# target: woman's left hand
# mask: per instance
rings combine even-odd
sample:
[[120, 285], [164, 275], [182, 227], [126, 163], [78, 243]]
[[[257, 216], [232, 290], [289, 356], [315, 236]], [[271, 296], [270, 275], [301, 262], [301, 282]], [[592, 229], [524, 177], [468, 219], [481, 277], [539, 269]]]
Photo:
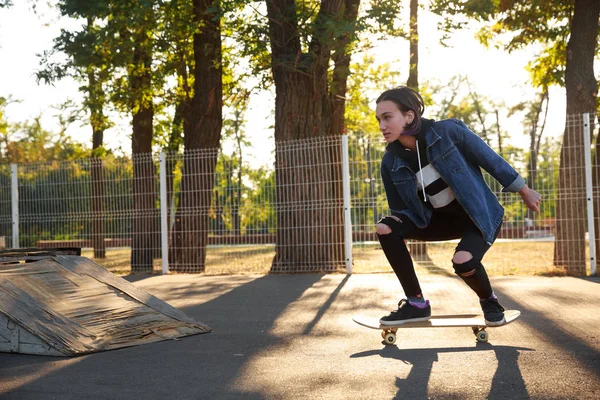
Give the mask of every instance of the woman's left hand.
[[519, 192], [526, 206], [530, 209], [536, 212], [539, 212], [539, 205], [541, 201], [541, 196], [539, 193], [525, 185]]

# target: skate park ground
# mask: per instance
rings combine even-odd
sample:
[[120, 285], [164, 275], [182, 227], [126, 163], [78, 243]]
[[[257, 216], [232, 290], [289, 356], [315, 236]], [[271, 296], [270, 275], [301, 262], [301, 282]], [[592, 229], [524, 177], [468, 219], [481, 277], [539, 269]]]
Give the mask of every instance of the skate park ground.
[[[213, 328], [211, 333], [74, 357], [55, 357], [0, 353], [0, 399], [20, 400], [41, 399], [296, 399], [600, 399], [600, 278], [513, 276], [492, 276], [492, 284], [505, 309], [521, 309], [521, 318], [506, 327], [489, 329], [489, 343], [477, 343], [470, 328], [432, 328], [399, 330], [397, 345], [385, 346], [378, 331], [360, 327], [350, 319], [356, 314], [379, 317], [392, 310], [403, 294], [394, 274], [376, 274], [230, 275], [226, 276], [168, 275], [128, 276], [127, 280]], [[421, 284], [435, 314], [481, 313], [476, 297], [458, 278], [448, 272], [421, 276]]]

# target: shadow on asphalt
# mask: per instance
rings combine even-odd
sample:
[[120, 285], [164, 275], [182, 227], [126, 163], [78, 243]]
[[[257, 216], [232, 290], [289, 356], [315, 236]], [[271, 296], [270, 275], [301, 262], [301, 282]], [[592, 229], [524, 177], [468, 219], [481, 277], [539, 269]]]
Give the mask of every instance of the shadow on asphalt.
[[312, 321], [307, 326], [303, 332], [303, 335], [308, 335], [322, 318], [323, 316], [332, 305], [336, 299], [343, 288], [351, 277], [350, 275], [346, 275], [345, 277], [331, 294], [327, 300], [319, 310], [316, 314]]
[[589, 282], [595, 283], [599, 283], [600, 285], [600, 276], [591, 276], [589, 277], [580, 277], [578, 278]]
[[[555, 346], [563, 348], [566, 353], [570, 354], [575, 358], [600, 380], [600, 369], [597, 364], [600, 357], [600, 352], [588, 345], [579, 338], [571, 334], [556, 322], [535, 311], [528, 307], [526, 299], [517, 299], [501, 290], [494, 288], [502, 305], [507, 309], [513, 309], [522, 311], [518, 322], [526, 325], [532, 330], [537, 332], [537, 336], [545, 338]], [[567, 297], [563, 296], [560, 300], [567, 309], [576, 309], [582, 305], [585, 299], [577, 297]], [[535, 292], [535, 296], [542, 297], [550, 297], [555, 299], [561, 294], [554, 292], [549, 292], [542, 290]], [[562, 310], [558, 309], [547, 311], [560, 313]]]
[[416, 349], [412, 350], [400, 349], [395, 346], [386, 346], [382, 349], [367, 351], [351, 355], [350, 358], [356, 358], [376, 356], [394, 359], [412, 365], [409, 375], [404, 379], [396, 378], [396, 385], [398, 389], [395, 399], [428, 399], [428, 385], [434, 363], [438, 361], [439, 354], [446, 353], [459, 353], [489, 351], [494, 351], [498, 362], [498, 366], [493, 378], [490, 392], [486, 399], [505, 399], [509, 392], [512, 398], [530, 398], [518, 364], [518, 358], [521, 351], [533, 351], [533, 349], [508, 346], [494, 346], [488, 343], [477, 343], [476, 347], [440, 348]]
[[143, 273], [145, 274], [139, 273], [140, 274], [134, 273], [131, 274], [122, 276], [120, 277], [124, 279], [131, 283], [133, 283], [141, 281], [150, 278], [154, 276], [158, 276], [158, 274], [151, 274]]
[[[205, 398], [209, 399], [236, 396], [263, 398], [262, 394], [236, 391], [234, 382], [243, 372], [248, 360], [269, 348], [285, 344], [285, 339], [269, 333], [279, 316], [308, 289], [322, 279], [324, 275], [308, 274], [300, 278], [284, 279], [280, 276], [266, 275], [237, 286], [208, 302], [179, 309], [196, 320], [206, 322], [213, 328], [213, 332], [184, 338], [176, 341], [164, 341], [78, 357], [62, 358], [0, 353], [0, 382], [5, 378], [17, 383], [11, 391], [0, 391], [0, 399], [27, 399], [42, 398], [51, 393], [50, 397], [65, 400], [124, 398], [171, 399], [176, 392], [178, 398], [187, 399]], [[313, 327], [333, 302], [348, 278], [346, 278], [319, 311], [312, 323]], [[183, 291], [188, 298], [214, 289], [198, 287]], [[30, 376], [41, 370], [48, 370], [47, 374], [20, 384], [20, 377]]]

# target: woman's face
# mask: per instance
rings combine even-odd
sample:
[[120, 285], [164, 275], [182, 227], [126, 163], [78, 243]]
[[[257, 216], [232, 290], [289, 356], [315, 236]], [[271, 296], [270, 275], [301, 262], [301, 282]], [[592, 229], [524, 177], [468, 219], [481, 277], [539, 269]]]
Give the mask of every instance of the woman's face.
[[401, 135], [404, 131], [406, 126], [412, 122], [414, 118], [414, 112], [410, 110], [404, 114], [393, 101], [385, 100], [378, 103], [376, 107], [376, 118], [379, 123], [379, 127], [383, 135], [384, 139], [387, 143], [391, 143], [399, 139]]

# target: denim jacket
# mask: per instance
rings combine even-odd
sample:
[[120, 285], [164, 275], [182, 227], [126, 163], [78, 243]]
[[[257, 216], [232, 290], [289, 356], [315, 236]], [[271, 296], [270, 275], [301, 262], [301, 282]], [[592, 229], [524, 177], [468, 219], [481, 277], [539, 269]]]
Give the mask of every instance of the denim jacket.
[[[502, 192], [519, 192], [526, 182], [504, 159], [493, 150], [478, 136], [468, 129], [462, 121], [455, 119], [449, 119], [434, 123], [424, 134], [428, 160], [454, 192], [456, 199], [482, 233], [484, 239], [490, 244], [495, 240], [495, 234], [502, 222], [505, 211], [483, 178], [481, 167], [503, 186]], [[415, 174], [404, 159], [386, 151], [382, 159], [381, 173], [390, 210], [396, 216], [406, 216], [420, 228], [424, 228], [429, 224], [433, 212], [431, 208], [425, 206], [417, 194], [417, 182]]]

